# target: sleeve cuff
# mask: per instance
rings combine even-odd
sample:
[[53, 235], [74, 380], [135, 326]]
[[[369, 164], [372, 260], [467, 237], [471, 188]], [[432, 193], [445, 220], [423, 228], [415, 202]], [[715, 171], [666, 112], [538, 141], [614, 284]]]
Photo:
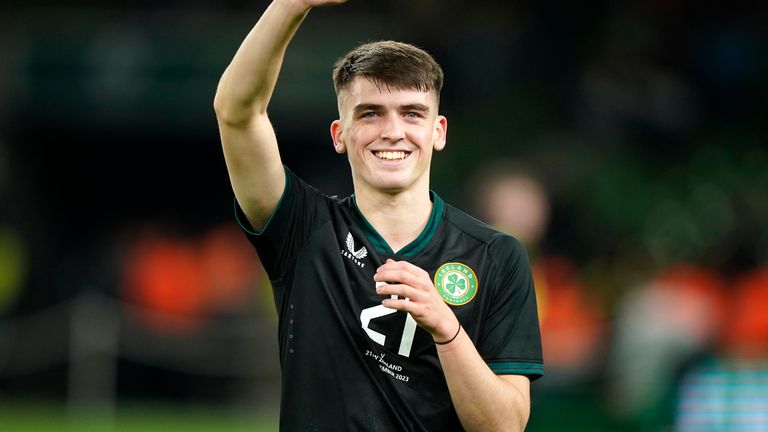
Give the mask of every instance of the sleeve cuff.
[[525, 375], [535, 379], [543, 376], [544, 372], [543, 364], [539, 363], [517, 362], [489, 362], [488, 365], [491, 370], [498, 375]]
[[235, 196], [234, 200], [234, 206], [235, 220], [243, 231], [248, 234], [257, 236], [262, 235], [269, 226], [285, 199], [290, 190], [291, 178], [287, 169], [284, 169], [285, 173], [285, 180], [284, 189], [280, 198], [272, 212], [264, 225], [261, 229], [256, 229], [248, 222], [247, 218], [239, 204]]

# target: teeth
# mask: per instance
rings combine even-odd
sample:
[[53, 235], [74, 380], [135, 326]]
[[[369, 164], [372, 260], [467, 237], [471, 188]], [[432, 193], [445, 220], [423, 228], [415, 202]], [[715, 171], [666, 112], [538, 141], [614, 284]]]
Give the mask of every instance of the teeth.
[[401, 160], [406, 158], [408, 154], [403, 151], [378, 151], [374, 152], [375, 156], [381, 159], [388, 160]]

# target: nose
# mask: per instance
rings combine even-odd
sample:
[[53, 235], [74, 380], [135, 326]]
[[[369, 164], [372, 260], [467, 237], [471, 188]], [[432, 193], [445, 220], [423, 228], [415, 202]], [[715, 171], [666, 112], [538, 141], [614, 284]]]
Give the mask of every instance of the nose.
[[405, 135], [400, 119], [397, 115], [389, 115], [385, 120], [383, 126], [382, 124], [381, 137], [382, 139], [393, 142], [397, 142], [403, 139]]

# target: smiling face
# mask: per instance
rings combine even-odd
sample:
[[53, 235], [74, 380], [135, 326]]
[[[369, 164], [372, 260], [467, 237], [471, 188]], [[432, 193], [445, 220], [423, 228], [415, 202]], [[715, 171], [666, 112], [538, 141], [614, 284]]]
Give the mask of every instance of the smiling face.
[[406, 191], [423, 189], [426, 194], [429, 187], [429, 171], [433, 149], [439, 152], [445, 145], [447, 123], [446, 118], [437, 114], [437, 97], [435, 91], [424, 92], [419, 90], [390, 88], [377, 84], [366, 78], [357, 76], [349, 85], [339, 92], [338, 99], [340, 118], [331, 124], [331, 133], [337, 153], [347, 153], [351, 168], [356, 193], [380, 192], [394, 194]]

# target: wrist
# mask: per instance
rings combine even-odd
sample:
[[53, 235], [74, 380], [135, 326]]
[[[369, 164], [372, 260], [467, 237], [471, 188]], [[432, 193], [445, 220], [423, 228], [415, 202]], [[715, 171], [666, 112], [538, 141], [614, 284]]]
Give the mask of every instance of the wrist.
[[287, 12], [296, 15], [304, 16], [311, 8], [304, 0], [273, 0], [273, 4], [277, 5]]
[[446, 332], [442, 332], [441, 336], [437, 334], [432, 334], [434, 343], [438, 345], [446, 345], [454, 341], [458, 337], [462, 330], [461, 323], [456, 319], [455, 322], [450, 330]]

